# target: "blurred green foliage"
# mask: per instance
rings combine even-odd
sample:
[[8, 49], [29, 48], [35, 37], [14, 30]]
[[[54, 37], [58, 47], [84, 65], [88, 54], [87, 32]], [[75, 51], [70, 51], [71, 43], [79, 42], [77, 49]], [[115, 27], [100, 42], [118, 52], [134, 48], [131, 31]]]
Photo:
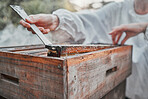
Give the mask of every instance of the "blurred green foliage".
[[20, 18], [18, 16], [9, 6], [11, 4], [13, 5], [14, 4], [22, 6], [24, 8], [28, 15], [32, 14], [45, 13], [51, 13], [56, 10], [60, 8], [64, 8], [69, 10], [74, 11], [74, 9], [70, 4], [68, 1], [69, 0], [0, 0], [0, 30], [1, 30], [9, 23], [13, 23], [14, 25], [18, 25], [19, 23]]

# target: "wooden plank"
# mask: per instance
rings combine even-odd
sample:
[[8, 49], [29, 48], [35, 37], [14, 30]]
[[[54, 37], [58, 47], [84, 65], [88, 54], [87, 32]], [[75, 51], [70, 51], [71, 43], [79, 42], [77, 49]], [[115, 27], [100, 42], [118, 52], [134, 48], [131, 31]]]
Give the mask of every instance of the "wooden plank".
[[[132, 58], [131, 53], [132, 47], [130, 46], [125, 46], [121, 47], [117, 47], [115, 48], [102, 51], [91, 52], [87, 54], [79, 56], [80, 57], [72, 57], [67, 59], [68, 72], [67, 77], [68, 75], [68, 95], [69, 99], [73, 98], [76, 99], [98, 99], [102, 97], [106, 94], [116, 86], [128, 77], [131, 73], [131, 67], [132, 63], [131, 58]], [[118, 70], [114, 71], [108, 75], [106, 75], [107, 71], [115, 67], [116, 67], [118, 68], [116, 69]]]
[[[29, 99], [27, 98], [34, 99], [50, 99], [52, 98], [61, 99], [61, 97], [65, 97], [63, 95], [64, 90], [63, 77], [63, 60], [60, 60], [51, 58], [37, 57], [26, 55], [2, 52], [0, 52], [0, 75], [6, 75], [14, 77], [19, 79], [19, 83], [18, 84], [13, 82], [13, 81], [6, 79], [5, 79], [1, 77], [0, 82], [0, 95], [6, 96], [7, 98], [18, 99]], [[9, 94], [8, 96], [6, 95]]]

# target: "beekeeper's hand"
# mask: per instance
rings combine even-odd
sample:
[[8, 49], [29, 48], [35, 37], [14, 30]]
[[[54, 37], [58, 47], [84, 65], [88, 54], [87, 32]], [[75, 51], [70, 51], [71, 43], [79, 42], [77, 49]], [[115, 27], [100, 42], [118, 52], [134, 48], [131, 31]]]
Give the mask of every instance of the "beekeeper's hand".
[[56, 15], [48, 14], [39, 14], [35, 15], [31, 15], [25, 20], [27, 21], [21, 20], [20, 23], [22, 25], [30, 31], [32, 31], [32, 33], [35, 33], [31, 28], [30, 24], [35, 24], [39, 29], [42, 33], [46, 34], [50, 31], [54, 31], [59, 24], [59, 20], [57, 16]]
[[145, 33], [146, 29], [146, 28], [148, 25], [148, 23], [132, 23], [134, 24], [121, 25], [114, 28], [113, 29], [110, 33], [110, 34], [112, 37], [113, 44], [118, 44], [119, 41], [121, 37], [124, 32], [126, 33], [126, 35], [122, 41], [121, 43], [122, 45], [130, 38], [139, 34], [140, 33]]

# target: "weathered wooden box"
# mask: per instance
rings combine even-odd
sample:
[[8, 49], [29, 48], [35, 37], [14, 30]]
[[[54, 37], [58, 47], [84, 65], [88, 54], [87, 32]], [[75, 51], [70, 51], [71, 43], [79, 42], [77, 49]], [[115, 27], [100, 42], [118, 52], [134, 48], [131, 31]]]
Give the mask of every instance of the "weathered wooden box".
[[103, 97], [112, 90], [118, 85], [123, 82], [125, 82], [126, 78], [131, 74], [132, 58], [132, 46], [123, 46], [101, 45], [97, 44], [100, 46], [100, 50], [84, 53], [67, 56], [67, 55], [60, 57], [47, 57], [47, 49], [45, 49], [43, 45], [22, 46], [14, 47], [8, 47], [0, 48], [0, 96], [9, 99], [98, 99]]

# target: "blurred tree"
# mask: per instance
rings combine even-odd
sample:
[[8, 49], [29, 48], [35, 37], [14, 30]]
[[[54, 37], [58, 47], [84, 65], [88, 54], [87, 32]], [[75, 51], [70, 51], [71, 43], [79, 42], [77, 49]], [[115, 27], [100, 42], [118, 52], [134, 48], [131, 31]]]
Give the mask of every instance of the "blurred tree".
[[72, 4], [71, 4], [69, 0], [64, 0], [65, 2], [64, 1], [65, 6], [64, 7], [70, 11], [76, 11], [76, 10]]
[[12, 4], [12, 5], [14, 4], [22, 6], [24, 8], [28, 15], [32, 14], [45, 13], [51, 13], [55, 10], [59, 9], [60, 8], [64, 8], [69, 10], [74, 11], [74, 7], [73, 9], [68, 0], [0, 0], [0, 12], [1, 10], [0, 17], [0, 30], [1, 30], [9, 23], [13, 23], [14, 25], [18, 25], [20, 18], [18, 18], [18, 15], [8, 6]]

